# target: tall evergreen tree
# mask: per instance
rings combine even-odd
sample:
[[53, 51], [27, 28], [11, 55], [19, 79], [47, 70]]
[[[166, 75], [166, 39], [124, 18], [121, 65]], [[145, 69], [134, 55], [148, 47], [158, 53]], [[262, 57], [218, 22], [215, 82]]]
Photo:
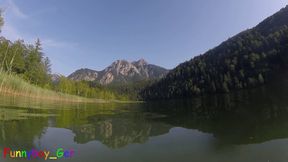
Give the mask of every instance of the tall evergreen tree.
[[2, 15], [3, 15], [3, 11], [4, 10], [0, 9], [0, 34], [1, 32], [1, 28], [3, 27], [4, 23], [4, 19]]
[[254, 28], [244, 31], [222, 43], [215, 48], [186, 62], [181, 64], [167, 74], [165, 78], [154, 84], [148, 87], [141, 92], [141, 96], [145, 99], [164, 99], [190, 97], [197, 95], [202, 95], [212, 93], [227, 93], [238, 89], [249, 88], [264, 84], [269, 81], [269, 78], [276, 72], [287, 67], [288, 63], [288, 6], [269, 18], [268, 18]]

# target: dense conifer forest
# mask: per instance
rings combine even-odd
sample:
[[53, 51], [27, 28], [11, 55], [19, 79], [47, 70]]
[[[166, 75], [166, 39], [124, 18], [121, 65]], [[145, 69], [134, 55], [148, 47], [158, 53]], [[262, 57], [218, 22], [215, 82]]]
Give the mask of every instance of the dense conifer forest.
[[225, 93], [236, 90], [254, 87], [264, 84], [270, 80], [271, 74], [285, 68], [288, 62], [288, 6], [262, 22], [254, 28], [244, 31], [234, 37], [227, 40], [217, 47], [184, 63], [181, 64], [171, 71], [165, 78], [154, 84], [148, 87], [141, 92], [142, 97], [147, 100], [161, 99], [182, 98], [198, 95], [220, 93]]

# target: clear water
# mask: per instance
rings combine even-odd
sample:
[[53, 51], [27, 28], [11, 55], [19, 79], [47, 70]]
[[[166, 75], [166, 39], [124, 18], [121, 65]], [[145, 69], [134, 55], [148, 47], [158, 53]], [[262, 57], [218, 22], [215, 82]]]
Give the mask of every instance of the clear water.
[[[63, 158], [56, 161], [115, 162], [201, 162], [288, 162], [288, 92], [284, 87], [279, 89], [263, 87], [253, 90], [240, 92], [228, 95], [220, 95], [188, 100], [181, 100], [136, 104], [81, 104], [44, 102], [25, 98], [0, 96], [0, 161], [27, 161], [27, 159], [19, 159], [3, 158], [3, 148], [8, 147], [18, 150], [44, 149], [53, 151], [58, 148], [71, 149], [75, 150], [75, 156], [68, 159]], [[41, 161], [44, 159], [35, 159], [31, 161]]]

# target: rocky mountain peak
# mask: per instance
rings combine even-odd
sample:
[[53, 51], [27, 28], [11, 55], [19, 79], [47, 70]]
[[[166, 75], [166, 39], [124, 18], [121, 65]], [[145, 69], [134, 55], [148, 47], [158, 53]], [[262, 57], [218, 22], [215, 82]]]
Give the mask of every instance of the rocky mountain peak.
[[139, 59], [141, 60], [130, 62], [126, 60], [117, 60], [113, 62], [110, 66], [101, 71], [97, 71], [88, 69], [81, 69], [76, 71], [67, 77], [73, 80], [80, 81], [80, 80], [93, 81], [98, 81], [99, 83], [104, 85], [109, 84], [113, 82], [122, 83], [137, 81], [149, 79], [157, 79], [161, 78], [167, 74], [168, 70], [158, 66], [149, 64], [143, 59]]
[[61, 77], [65, 77], [63, 75], [59, 74], [58, 74], [54, 73], [56, 74], [51, 74], [51, 79], [53, 83], [58, 83]]
[[73, 79], [71, 80], [79, 81], [83, 80], [88, 81], [92, 81], [96, 80], [99, 74], [98, 75], [99, 71], [98, 73], [97, 71], [85, 68], [81, 68], [83, 69], [76, 70], [75, 72], [68, 76], [68, 78]]
[[143, 59], [141, 59], [137, 61], [132, 62], [133, 65], [137, 66], [141, 66], [148, 65], [148, 62], [142, 58]]
[[125, 66], [129, 66], [130, 63], [126, 60], [118, 60], [114, 62], [107, 68], [112, 67], [118, 69]]

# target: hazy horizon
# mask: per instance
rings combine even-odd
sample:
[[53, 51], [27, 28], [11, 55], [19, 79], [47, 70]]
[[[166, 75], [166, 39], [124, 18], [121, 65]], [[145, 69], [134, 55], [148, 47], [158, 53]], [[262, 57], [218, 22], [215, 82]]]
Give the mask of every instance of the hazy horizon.
[[29, 0], [25, 1], [15, 0], [0, 0], [0, 7], [5, 10], [4, 16], [5, 22], [1, 35], [13, 41], [19, 39], [24, 39], [27, 43], [32, 43], [38, 38], [42, 39], [44, 54], [49, 57], [52, 63], [52, 69], [53, 73], [60, 73], [66, 76], [78, 69], [83, 68], [88, 68], [96, 70], [102, 70], [116, 60], [122, 60], [135, 61], [142, 58], [152, 64], [158, 65], [168, 69], [171, 69], [179, 64], [216, 46], [220, 43], [240, 32], [249, 28], [253, 27], [288, 4], [288, 0], [280, 0], [277, 2], [269, 0], [253, 0], [235, 1], [221, 0], [217, 1], [209, 0], [199, 1], [181, 0], [181, 2], [173, 0], [157, 0], [139, 1], [125, 0], [119, 1], [115, 0], [105, 1], [104, 0], [79, 2], [81, 1], [63, 0], [60, 2], [55, 0], [45, 1]]

